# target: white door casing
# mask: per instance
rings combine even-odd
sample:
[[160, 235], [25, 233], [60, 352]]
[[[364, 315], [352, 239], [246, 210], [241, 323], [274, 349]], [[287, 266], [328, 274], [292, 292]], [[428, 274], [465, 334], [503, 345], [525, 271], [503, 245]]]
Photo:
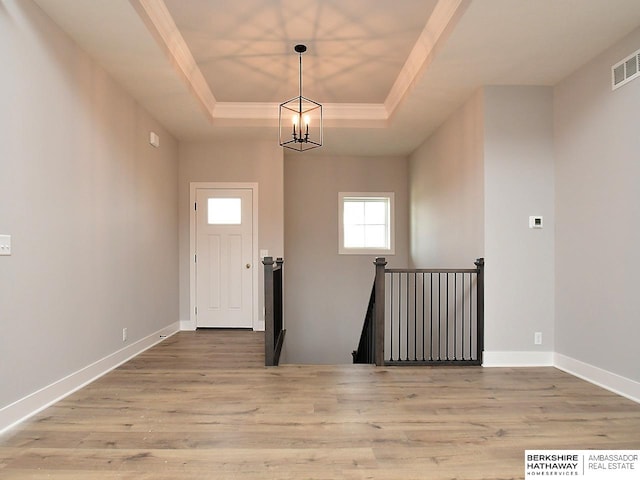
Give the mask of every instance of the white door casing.
[[[257, 241], [257, 184], [246, 184], [191, 183], [192, 208], [191, 235], [192, 266], [191, 271], [191, 328], [202, 327], [237, 328], [255, 328], [257, 321], [257, 286], [258, 282]], [[220, 218], [218, 213], [241, 212], [236, 218]]]

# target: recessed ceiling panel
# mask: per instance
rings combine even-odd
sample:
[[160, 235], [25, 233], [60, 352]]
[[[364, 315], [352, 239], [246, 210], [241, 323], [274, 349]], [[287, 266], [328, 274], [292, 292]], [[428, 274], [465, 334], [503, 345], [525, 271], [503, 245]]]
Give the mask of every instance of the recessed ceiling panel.
[[307, 44], [309, 50], [303, 56], [303, 94], [325, 103], [383, 103], [396, 78], [435, 6], [437, 0], [361, 0], [345, 2], [340, 0], [247, 0], [232, 2], [221, 0], [164, 0], [168, 9], [217, 100], [225, 102], [281, 102], [298, 95], [298, 58], [292, 47], [299, 43]]

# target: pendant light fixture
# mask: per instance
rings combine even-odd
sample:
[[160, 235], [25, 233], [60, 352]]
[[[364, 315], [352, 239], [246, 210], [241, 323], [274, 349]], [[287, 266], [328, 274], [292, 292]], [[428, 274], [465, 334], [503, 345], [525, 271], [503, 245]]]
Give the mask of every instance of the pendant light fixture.
[[308, 48], [304, 45], [299, 44], [293, 48], [299, 55], [299, 96], [293, 98], [280, 104], [279, 111], [279, 143], [283, 147], [298, 151], [305, 151], [322, 146], [323, 141], [322, 110], [321, 104], [302, 96], [302, 55]]

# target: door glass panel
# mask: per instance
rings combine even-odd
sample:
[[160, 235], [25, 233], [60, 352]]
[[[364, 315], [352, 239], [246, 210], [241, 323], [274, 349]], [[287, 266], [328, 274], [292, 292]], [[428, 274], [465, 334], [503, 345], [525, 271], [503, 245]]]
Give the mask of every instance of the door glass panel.
[[241, 198], [208, 198], [208, 225], [238, 225], [242, 223], [242, 209]]

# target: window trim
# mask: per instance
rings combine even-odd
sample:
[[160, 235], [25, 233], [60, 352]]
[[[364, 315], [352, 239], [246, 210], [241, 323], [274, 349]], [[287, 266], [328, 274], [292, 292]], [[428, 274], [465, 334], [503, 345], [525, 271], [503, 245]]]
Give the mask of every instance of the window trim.
[[[395, 255], [395, 196], [394, 192], [338, 192], [338, 253], [341, 255], [377, 255], [381, 254], [388, 255]], [[361, 198], [364, 200], [384, 199], [389, 201], [389, 208], [388, 224], [389, 232], [389, 248], [365, 248], [367, 247], [356, 248], [344, 247], [344, 205], [345, 199], [350, 199], [352, 198]]]

